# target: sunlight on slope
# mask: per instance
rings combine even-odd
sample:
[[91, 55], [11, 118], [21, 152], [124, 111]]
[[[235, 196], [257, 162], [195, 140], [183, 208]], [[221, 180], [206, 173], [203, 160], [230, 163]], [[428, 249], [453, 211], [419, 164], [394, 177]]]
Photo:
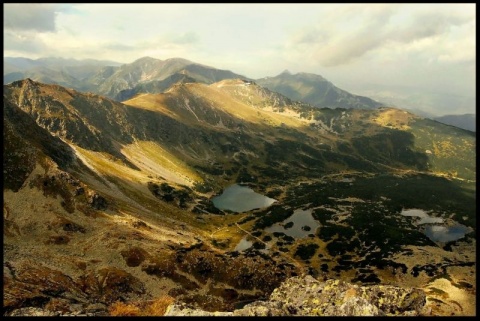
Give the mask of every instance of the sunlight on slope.
[[385, 127], [393, 128], [401, 130], [407, 130], [411, 128], [408, 125], [411, 120], [415, 118], [414, 115], [407, 112], [396, 109], [380, 109], [378, 115], [377, 113], [377, 118], [373, 119], [374, 122], [379, 125]]
[[128, 145], [123, 147], [121, 151], [129, 160], [143, 171], [151, 175], [160, 176], [165, 179], [183, 185], [192, 186], [194, 182], [201, 181], [202, 179], [182, 161], [172, 154], [154, 142], [146, 141], [138, 141], [133, 144]]
[[[198, 86], [192, 87], [195, 92], [200, 95], [205, 95], [208, 97], [213, 97], [216, 104], [221, 108], [229, 113], [252, 123], [265, 123], [274, 126], [279, 126], [283, 124], [295, 128], [304, 127], [306, 122], [305, 120], [301, 120], [291, 114], [285, 113], [284, 114], [273, 112], [271, 106], [265, 106], [266, 109], [255, 107], [249, 104], [240, 102], [233, 98], [233, 94], [227, 90], [231, 85], [222, 85], [214, 84], [207, 87], [211, 90], [207, 92]], [[256, 97], [251, 93], [249, 92], [248, 88], [240, 85], [233, 85], [234, 87], [238, 87], [237, 91], [245, 91], [245, 95], [251, 95], [250, 100], [260, 100], [264, 97]]]
[[166, 106], [165, 101], [165, 95], [161, 94], [152, 94], [144, 93], [136, 96], [128, 100], [122, 102], [122, 104], [143, 109], [162, 113], [170, 117], [177, 119], [180, 117], [174, 113], [171, 109]]
[[87, 160], [93, 170], [101, 175], [105, 175], [122, 178], [122, 180], [126, 180], [138, 183], [145, 183], [151, 180], [152, 176], [155, 177], [160, 176], [165, 179], [183, 185], [192, 186], [194, 182], [201, 181], [201, 178], [185, 164], [175, 156], [153, 142], [140, 141], [123, 147], [121, 152], [134, 164], [142, 170], [138, 171], [123, 164], [120, 160], [116, 160], [109, 154], [87, 150], [77, 146], [75, 148], [79, 156]]
[[[235, 117], [251, 123], [268, 125], [275, 127], [285, 125], [296, 128], [304, 127], [307, 121], [303, 119], [299, 119], [297, 115], [288, 114], [288, 111], [283, 113], [274, 112], [269, 106], [264, 106], [267, 108], [259, 108], [244, 102], [237, 100], [231, 92], [223, 88], [219, 88], [214, 84], [209, 86], [204, 84], [188, 83], [189, 84], [176, 85], [163, 94], [141, 94], [122, 103], [131, 106], [162, 113], [184, 123], [198, 124], [209, 126], [205, 121], [205, 113], [210, 109], [214, 114], [219, 110]], [[262, 97], [253, 97], [254, 100], [262, 99]], [[196, 103], [188, 103], [192, 100], [196, 100]], [[214, 127], [223, 127], [218, 125]]]
[[[173, 205], [160, 201], [148, 190], [147, 183], [150, 181], [158, 181], [158, 179], [149, 176], [149, 172], [135, 170], [123, 165], [121, 161], [113, 159], [111, 155], [104, 153], [94, 152], [75, 146], [77, 156], [90, 168], [100, 176], [108, 180], [109, 188], [100, 188], [102, 192], [116, 199], [116, 203], [119, 209], [134, 216], [139, 218], [157, 220], [159, 212], [163, 218], [162, 221], [172, 219], [184, 222], [193, 227], [198, 227], [199, 224], [189, 212], [179, 209]], [[130, 150], [132, 153], [136, 150], [142, 151], [149, 148], [141, 148], [137, 147]], [[149, 142], [143, 142], [139, 145], [146, 144], [147, 147]], [[150, 148], [151, 151], [156, 148]]]
[[101, 175], [105, 175], [117, 177], [122, 177], [122, 179], [126, 179], [135, 182], [139, 182], [145, 180], [146, 174], [139, 171], [131, 168], [125, 165], [119, 160], [115, 160], [114, 157], [107, 153], [101, 152], [95, 152], [90, 150], [84, 149], [78, 146], [75, 146], [75, 151], [89, 167], [97, 173]]

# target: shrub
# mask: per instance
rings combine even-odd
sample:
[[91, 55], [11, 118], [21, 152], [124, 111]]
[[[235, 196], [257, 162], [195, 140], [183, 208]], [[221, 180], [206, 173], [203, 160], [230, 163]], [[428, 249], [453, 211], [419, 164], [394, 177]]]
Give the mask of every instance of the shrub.
[[109, 315], [114, 316], [139, 316], [140, 314], [140, 309], [136, 306], [132, 304], [128, 304], [118, 301], [116, 301], [109, 307], [108, 312], [109, 310]]
[[145, 311], [144, 315], [153, 316], [163, 316], [165, 313], [168, 306], [174, 302], [174, 298], [173, 298], [169, 296], [163, 296], [155, 300], [149, 305]]
[[165, 313], [168, 306], [174, 302], [174, 298], [167, 295], [158, 298], [152, 301], [147, 301], [131, 303], [125, 303], [118, 301], [114, 303], [110, 306], [108, 310], [110, 316], [163, 316]]

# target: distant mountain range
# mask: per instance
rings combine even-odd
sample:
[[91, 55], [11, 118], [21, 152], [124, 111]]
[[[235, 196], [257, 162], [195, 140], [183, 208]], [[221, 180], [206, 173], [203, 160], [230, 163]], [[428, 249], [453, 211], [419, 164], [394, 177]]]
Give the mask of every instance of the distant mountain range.
[[52, 58], [33, 60], [22, 58], [13, 58], [5, 57], [4, 62], [8, 67], [4, 72], [4, 84], [17, 80], [27, 78], [46, 83], [56, 84], [82, 91], [90, 91], [120, 101], [133, 97], [136, 93], [144, 92], [159, 93], [169, 88], [172, 84], [180, 82], [200, 82], [208, 84], [225, 79], [242, 78], [247, 78], [227, 70], [222, 70], [199, 64], [180, 58], [174, 58], [162, 60], [146, 57], [141, 58], [129, 64], [122, 64], [105, 61], [86, 60], [82, 61], [58, 59]]
[[381, 84], [375, 83], [366, 83], [349, 81], [345, 83], [351, 92], [368, 97], [386, 103], [388, 106], [398, 108], [412, 112], [420, 116], [433, 119], [445, 115], [453, 114], [458, 115], [476, 113], [468, 111], [475, 110], [476, 102], [475, 96], [467, 96], [455, 94], [449, 92], [429, 90], [407, 84], [402, 86], [390, 84], [387, 82]]
[[10, 82], [27, 78], [46, 83], [57, 84], [83, 91], [89, 91], [91, 87], [88, 80], [106, 66], [120, 66], [121, 64], [116, 62], [90, 59], [81, 60], [57, 58], [42, 58], [34, 60], [21, 57], [4, 57], [4, 85]]
[[[166, 90], [175, 83], [196, 82], [210, 84], [225, 79], [243, 79], [252, 81], [253, 79], [226, 70], [222, 70], [192, 62], [181, 58], [174, 58], [163, 60], [146, 57], [141, 58], [129, 64], [121, 64], [105, 61], [86, 60], [82, 61], [49, 58], [36, 60], [5, 57], [4, 62], [8, 67], [4, 72], [4, 84], [17, 80], [27, 78], [46, 83], [57, 84], [82, 91], [90, 91], [120, 101], [131, 98], [139, 93], [160, 93]], [[317, 107], [370, 109], [380, 107], [384, 105], [369, 98], [351, 94], [335, 86], [329, 81], [318, 75], [303, 73], [293, 75], [288, 72], [284, 72], [278, 76], [254, 80], [260, 85], [276, 92], [280, 93], [293, 100], [302, 101]]]
[[317, 107], [342, 108], [371, 109], [381, 107], [386, 105], [369, 98], [352, 94], [333, 85], [332, 83], [321, 76], [309, 73], [302, 73], [292, 74], [288, 71], [285, 71], [274, 77], [268, 77], [255, 80], [259, 85], [280, 93], [292, 99], [305, 102]]
[[[319, 75], [308, 73], [291, 74], [287, 70], [276, 76], [257, 79], [253, 79], [225, 70], [218, 69], [180, 58], [161, 60], [149, 57], [144, 57], [128, 64], [122, 64], [112, 61], [97, 60], [91, 59], [81, 60], [57, 58], [42, 58], [35, 60], [18, 57], [4, 57], [4, 84], [27, 78], [44, 83], [55, 84], [81, 91], [94, 93], [120, 101], [124, 101], [142, 93], [161, 93], [167, 91], [173, 84], [195, 82], [209, 84], [226, 79], [241, 79], [252, 81], [274, 92], [278, 92], [294, 101], [301, 101], [317, 107], [367, 109], [373, 109], [388, 105], [364, 96], [352, 94], [335, 86], [331, 82]], [[459, 128], [475, 131], [475, 114], [435, 117], [420, 113], [419, 114]]]
[[465, 114], [463, 115], [446, 115], [438, 117], [434, 117], [433, 119], [442, 123], [454, 126], [460, 128], [466, 129], [471, 131], [476, 132], [476, 115], [474, 114]]

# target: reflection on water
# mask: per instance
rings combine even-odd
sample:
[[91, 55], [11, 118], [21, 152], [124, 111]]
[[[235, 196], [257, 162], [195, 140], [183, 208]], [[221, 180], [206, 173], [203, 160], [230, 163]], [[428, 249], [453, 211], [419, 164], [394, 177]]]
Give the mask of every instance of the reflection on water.
[[420, 209], [410, 209], [408, 210], [404, 210], [400, 213], [405, 216], [414, 216], [419, 217], [422, 219], [416, 223], [419, 225], [429, 223], [442, 223], [445, 221], [441, 218], [431, 217], [424, 211]]
[[222, 210], [229, 210], [235, 212], [243, 212], [252, 210], [258, 208], [263, 208], [269, 206], [277, 200], [262, 195], [257, 193], [249, 188], [235, 184], [226, 188], [221, 195], [212, 198], [212, 201], [215, 207]]
[[432, 241], [439, 242], [448, 242], [456, 240], [461, 238], [465, 236], [471, 229], [468, 227], [461, 224], [455, 224], [457, 225], [447, 227], [443, 226], [436, 225], [428, 226], [426, 228], [425, 233]]
[[234, 249], [234, 251], [243, 251], [249, 248], [253, 245], [253, 242], [247, 240], [247, 237], [243, 237], [239, 243], [238, 243]]
[[[436, 242], [448, 242], [457, 240], [462, 238], [473, 229], [461, 224], [457, 223], [452, 226], [434, 225], [430, 225], [426, 226], [424, 234], [433, 241]], [[411, 209], [407, 210], [402, 210], [401, 214], [405, 216], [414, 216], [422, 218], [417, 223], [417, 225], [426, 224], [433, 224], [444, 223], [444, 220], [441, 218], [431, 217], [421, 209]]]
[[289, 236], [296, 238], [304, 238], [311, 234], [315, 234], [316, 229], [321, 225], [313, 218], [312, 213], [312, 209], [304, 210], [299, 209], [294, 211], [292, 215], [281, 223], [277, 223], [265, 229], [265, 231], [270, 233], [277, 232], [281, 232]]

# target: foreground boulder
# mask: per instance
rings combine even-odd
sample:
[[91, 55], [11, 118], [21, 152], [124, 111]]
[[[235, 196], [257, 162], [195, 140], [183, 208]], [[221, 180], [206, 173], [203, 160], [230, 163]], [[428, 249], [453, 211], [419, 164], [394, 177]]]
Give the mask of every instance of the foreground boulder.
[[167, 310], [165, 316], [373, 316], [396, 315], [416, 316], [428, 314], [425, 308], [426, 296], [423, 290], [412, 288], [404, 288], [382, 285], [360, 286], [337, 280], [318, 281], [310, 275], [302, 277], [293, 277], [287, 280], [279, 287], [274, 290], [267, 301], [257, 301], [246, 305], [241, 309], [230, 312], [209, 312], [191, 308], [183, 304], [173, 304]]

